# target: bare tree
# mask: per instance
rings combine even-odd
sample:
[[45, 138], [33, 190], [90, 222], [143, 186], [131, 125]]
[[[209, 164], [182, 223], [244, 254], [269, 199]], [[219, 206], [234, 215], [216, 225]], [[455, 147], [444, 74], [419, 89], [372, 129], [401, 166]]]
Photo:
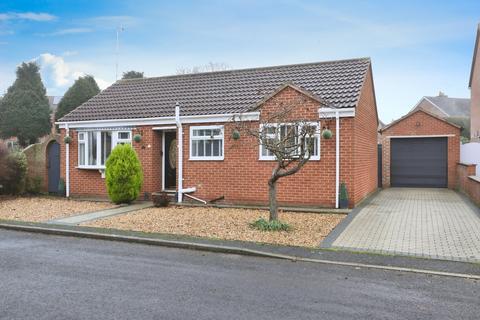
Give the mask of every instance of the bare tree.
[[188, 67], [181, 67], [177, 68], [177, 74], [179, 75], [186, 74], [190, 74], [206, 72], [223, 71], [225, 71], [231, 69], [229, 65], [225, 63], [211, 62], [207, 63], [209, 64], [198, 66], [194, 66], [190, 68]]
[[277, 111], [266, 115], [260, 122], [260, 127], [252, 126], [252, 124], [242, 120], [242, 115], [234, 117], [235, 127], [239, 134], [245, 134], [248, 136], [253, 137], [262, 148], [262, 155], [271, 157], [276, 163], [272, 171], [271, 177], [268, 181], [269, 191], [269, 210], [270, 212], [269, 221], [278, 220], [277, 187], [278, 180], [284, 177], [292, 175], [296, 173], [309, 161], [313, 153], [318, 152], [319, 134], [319, 124], [306, 119], [299, 119], [294, 117], [293, 111], [303, 104], [304, 99], [300, 98], [288, 104], [284, 103], [279, 103]]

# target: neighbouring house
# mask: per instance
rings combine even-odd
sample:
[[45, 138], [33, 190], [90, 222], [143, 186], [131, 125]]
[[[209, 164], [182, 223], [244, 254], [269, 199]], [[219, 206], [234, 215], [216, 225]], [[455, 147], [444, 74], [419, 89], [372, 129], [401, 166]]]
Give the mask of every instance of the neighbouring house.
[[[370, 58], [356, 59], [214, 72], [127, 80], [120, 80], [58, 121], [61, 131], [61, 176], [66, 181], [67, 196], [107, 196], [104, 180], [105, 162], [114, 146], [121, 143], [132, 144], [140, 159], [144, 172], [143, 197], [148, 198], [150, 193], [163, 190], [176, 193], [178, 201], [182, 201], [185, 195], [207, 200], [220, 199], [225, 203], [264, 204], [268, 202], [268, 180], [275, 162], [273, 156], [249, 136], [234, 137], [235, 124], [232, 120], [234, 116], [260, 130], [260, 124], [267, 114], [278, 109], [280, 105], [301, 98], [304, 102], [296, 107], [295, 114], [309, 121], [319, 129], [328, 127], [333, 133], [332, 139], [323, 139], [318, 132], [315, 136], [315, 149], [310, 160], [297, 174], [279, 180], [278, 197], [280, 204], [289, 205], [338, 207], [338, 187], [341, 182], [346, 184], [349, 197], [349, 206], [354, 206], [377, 189], [377, 136], [378, 118]], [[65, 145], [63, 137], [68, 135], [72, 141]]]
[[470, 75], [469, 84], [471, 95], [470, 101], [471, 123], [470, 127], [471, 137], [472, 140], [476, 141], [480, 140], [480, 23], [477, 28], [477, 31], [473, 56]]
[[381, 130], [382, 140], [382, 181], [383, 187], [425, 187], [456, 188], [456, 166], [460, 159], [460, 137], [461, 127], [441, 117], [422, 108], [413, 110], [401, 118], [387, 125]]
[[447, 119], [450, 118], [465, 118], [470, 119], [470, 99], [464, 98], [453, 98], [440, 91], [438, 96], [426, 96], [422, 97], [420, 101], [413, 107], [411, 111], [422, 109], [441, 118]]

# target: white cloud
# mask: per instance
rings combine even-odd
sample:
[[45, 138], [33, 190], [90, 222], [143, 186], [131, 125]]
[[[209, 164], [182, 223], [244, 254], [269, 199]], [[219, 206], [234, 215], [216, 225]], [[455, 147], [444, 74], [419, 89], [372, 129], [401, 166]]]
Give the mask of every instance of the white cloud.
[[[44, 53], [34, 59], [40, 66], [40, 70], [44, 84], [45, 84], [48, 93], [54, 95], [63, 95], [70, 85], [71, 86], [76, 79], [87, 74], [92, 74], [90, 71], [95, 69], [91, 66], [83, 63], [66, 62], [64, 58], [69, 55], [60, 56], [50, 53]], [[94, 76], [97, 83], [102, 90], [108, 87], [112, 83]], [[71, 52], [71, 56], [77, 53], [75, 52]]]
[[53, 15], [46, 13], [38, 13], [30, 12], [26, 12], [24, 13], [17, 13], [16, 16], [20, 19], [30, 20], [35, 21], [51, 21], [56, 19], [57, 17]]
[[0, 13], [0, 21], [13, 20], [18, 19], [34, 21], [43, 22], [48, 21], [52, 21], [57, 19], [58, 18], [54, 15], [47, 13], [39, 12], [41, 13], [31, 12], [25, 12], [21, 13]]
[[88, 28], [65, 28], [67, 29], [62, 29], [49, 33], [43, 33], [38, 35], [45, 36], [58, 36], [75, 34], [88, 33], [93, 31], [92, 29]]
[[70, 51], [66, 50], [68, 51], [64, 51], [62, 54], [63, 57], [66, 57], [78, 55], [78, 51]]
[[78, 23], [99, 28], [109, 29], [116, 28], [121, 26], [126, 27], [130, 27], [138, 24], [140, 22], [137, 18], [130, 16], [98, 16], [81, 20]]
[[42, 74], [48, 75], [46, 76], [52, 79], [55, 85], [60, 87], [65, 86], [72, 82], [76, 79], [84, 74], [83, 72], [74, 70], [65, 62], [63, 57], [54, 55], [50, 53], [42, 53], [36, 60], [40, 65], [42, 70]]

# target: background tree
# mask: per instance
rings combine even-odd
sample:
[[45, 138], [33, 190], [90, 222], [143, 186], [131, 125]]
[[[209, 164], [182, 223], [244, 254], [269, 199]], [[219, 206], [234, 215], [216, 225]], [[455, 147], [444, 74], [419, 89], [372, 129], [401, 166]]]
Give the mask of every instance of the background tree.
[[45, 88], [42, 82], [39, 71], [39, 66], [33, 62], [23, 63], [18, 67], [16, 72], [17, 78], [13, 84], [8, 89], [0, 104], [0, 137], [4, 138], [13, 137], [17, 137], [20, 145], [24, 147], [37, 141], [37, 139], [49, 133], [51, 128], [50, 117], [50, 110]]
[[144, 78], [144, 72], [140, 72], [131, 70], [132, 71], [124, 72], [122, 78], [123, 79], [129, 79]]
[[55, 119], [59, 119], [73, 110], [100, 92], [98, 85], [93, 77], [94, 76], [86, 75], [77, 79], [74, 83], [66, 92], [60, 101], [57, 107], [57, 110], [55, 114]]
[[461, 138], [463, 143], [468, 142], [470, 139], [470, 118], [468, 117], [447, 117], [446, 120], [462, 127], [461, 132]]
[[284, 103], [279, 104], [278, 111], [267, 115], [264, 119], [260, 121], [260, 130], [257, 126], [245, 121], [241, 121], [241, 115], [234, 119], [238, 131], [254, 138], [257, 143], [270, 152], [274, 157], [276, 162], [269, 180], [268, 179], [269, 193], [269, 210], [270, 212], [269, 221], [278, 221], [277, 184], [278, 180], [284, 177], [292, 175], [298, 172], [309, 160], [314, 149], [315, 143], [314, 135], [318, 133], [319, 128], [306, 119], [301, 119], [293, 118], [293, 110], [301, 106], [305, 100], [302, 97], [288, 104]]
[[177, 72], [175, 72], [179, 75], [186, 74], [192, 74], [206, 72], [225, 71], [231, 69], [229, 65], [225, 63], [211, 62], [207, 63], [209, 64], [199, 66], [187, 67], [183, 67], [177, 68]]

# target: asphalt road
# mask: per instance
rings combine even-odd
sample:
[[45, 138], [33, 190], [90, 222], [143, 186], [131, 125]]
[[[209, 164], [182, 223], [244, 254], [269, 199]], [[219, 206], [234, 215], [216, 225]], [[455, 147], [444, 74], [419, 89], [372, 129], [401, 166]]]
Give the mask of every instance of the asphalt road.
[[202, 252], [96, 240], [43, 235], [0, 230], [0, 319], [296, 319], [478, 319], [480, 314], [480, 281], [395, 272], [352, 268]]

